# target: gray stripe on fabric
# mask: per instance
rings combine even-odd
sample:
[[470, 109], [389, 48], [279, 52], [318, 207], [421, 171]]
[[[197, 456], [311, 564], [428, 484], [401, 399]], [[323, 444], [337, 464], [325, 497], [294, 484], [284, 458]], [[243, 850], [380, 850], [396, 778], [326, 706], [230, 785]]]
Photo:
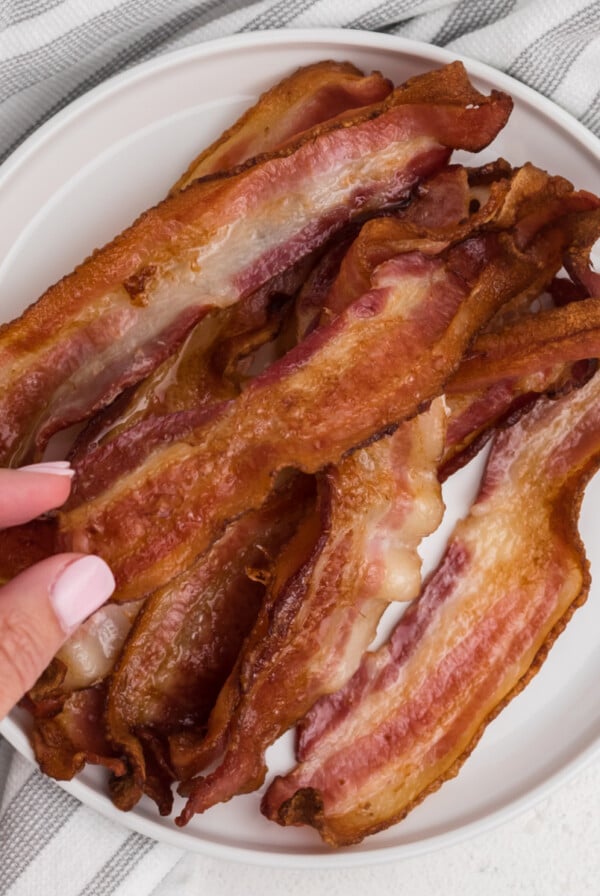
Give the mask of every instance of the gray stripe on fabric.
[[128, 875], [153, 848], [156, 844], [151, 840], [137, 833], [133, 833], [127, 839], [111, 857], [96, 873], [80, 893], [79, 896], [111, 896], [117, 885], [123, 882]]
[[[77, 810], [80, 803], [39, 772], [33, 772], [11, 801], [0, 821], [0, 896], [6, 896], [11, 886]], [[39, 809], [31, 810], [36, 803]]]
[[[123, 3], [105, 11], [65, 32], [53, 41], [0, 63], [0, 102], [20, 91], [71, 67], [75, 61], [83, 59], [108, 40], [124, 35], [146, 24], [152, 19], [173, 11], [173, 0], [147, 0], [143, 6], [136, 0], [127, 0]], [[229, 8], [236, 9], [245, 5], [242, 0], [226, 3], [214, 0], [208, 2], [173, 15], [120, 51], [122, 65], [139, 61], [143, 53], [150, 52], [189, 25], [198, 27], [222, 16]], [[115, 73], [109, 65], [105, 66], [109, 74]]]
[[415, 5], [414, 0], [385, 0], [377, 6], [348, 23], [348, 27], [356, 29], [373, 30], [379, 30], [390, 27], [400, 22], [412, 18]]
[[5, 2], [1, 20], [3, 27], [10, 27], [18, 24], [23, 21], [34, 18], [47, 12], [63, 4], [64, 0], [16, 0], [16, 2]]
[[316, 0], [280, 0], [269, 9], [257, 15], [238, 30], [242, 32], [280, 28], [284, 27], [294, 18], [307, 10], [315, 4]]
[[600, 25], [600, 3], [594, 2], [562, 22], [561, 24], [541, 35], [520, 53], [507, 69], [508, 73], [538, 90], [545, 95], [550, 96], [561, 82], [569, 68], [587, 45], [598, 36]]
[[105, 11], [65, 32], [51, 42], [0, 63], [0, 102], [12, 95], [59, 72], [71, 68], [75, 61], [86, 57], [106, 41], [117, 36], [123, 35], [147, 22], [150, 15], [162, 12], [172, 6], [171, 0], [146, 0], [145, 7], [140, 7], [139, 0], [128, 0], [121, 5]]
[[514, 8], [516, 0], [468, 0], [461, 0], [451, 13], [442, 27], [434, 37], [431, 42], [440, 46], [444, 46], [453, 40], [463, 35], [495, 22], [504, 17]]
[[[62, 96], [13, 141], [4, 153], [0, 154], [0, 163], [9, 156], [19, 144], [51, 117], [75, 99], [99, 84], [109, 77], [146, 58], [154, 55], [155, 51], [181, 31], [190, 26], [196, 28], [222, 16], [226, 8], [237, 9], [240, 5], [240, 0], [230, 0], [224, 3], [220, 0], [211, 0], [201, 11], [194, 9], [184, 11], [167, 23], [160, 25], [152, 31], [145, 34], [125, 47], [119, 49], [100, 67], [74, 85], [69, 92]], [[138, 0], [131, 0], [130, 6], [135, 7]]]

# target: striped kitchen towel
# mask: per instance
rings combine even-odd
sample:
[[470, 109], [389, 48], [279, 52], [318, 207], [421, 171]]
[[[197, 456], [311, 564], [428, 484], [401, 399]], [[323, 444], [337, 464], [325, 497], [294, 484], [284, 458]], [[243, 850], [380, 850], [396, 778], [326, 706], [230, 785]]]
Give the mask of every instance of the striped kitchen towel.
[[462, 0], [454, 4], [435, 0], [290, 0], [260, 0], [256, 4], [235, 0], [43, 0], [2, 0], [0, 7], [0, 162], [29, 134], [63, 106], [118, 71], [163, 52], [238, 32], [289, 27], [344, 27], [388, 32], [432, 43], [485, 62], [512, 75], [567, 109], [600, 136], [600, 3], [594, 0]]
[[[600, 2], [596, 0], [420, 0], [260, 0], [251, 4], [240, 0], [0, 0], [0, 161], [4, 160], [23, 140], [62, 107], [117, 72], [162, 53], [226, 35], [263, 29], [337, 27], [381, 31], [432, 43], [492, 65], [518, 79], [555, 101], [600, 137]], [[36, 770], [0, 739], [0, 896], [29, 896], [40, 893], [65, 896], [143, 896], [152, 892], [181, 859], [181, 851], [130, 832], [87, 809]]]

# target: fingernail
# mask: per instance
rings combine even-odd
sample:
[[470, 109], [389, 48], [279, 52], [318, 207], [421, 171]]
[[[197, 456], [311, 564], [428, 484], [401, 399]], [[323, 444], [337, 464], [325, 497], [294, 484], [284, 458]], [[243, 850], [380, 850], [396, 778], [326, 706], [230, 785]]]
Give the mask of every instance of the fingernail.
[[50, 462], [43, 462], [25, 466], [18, 468], [19, 471], [26, 472], [60, 475], [72, 477], [75, 472], [68, 461], [54, 461]]
[[64, 631], [69, 633], [109, 598], [115, 587], [114, 577], [109, 567], [99, 556], [87, 555], [68, 564], [62, 571], [51, 587], [50, 599], [57, 617]]

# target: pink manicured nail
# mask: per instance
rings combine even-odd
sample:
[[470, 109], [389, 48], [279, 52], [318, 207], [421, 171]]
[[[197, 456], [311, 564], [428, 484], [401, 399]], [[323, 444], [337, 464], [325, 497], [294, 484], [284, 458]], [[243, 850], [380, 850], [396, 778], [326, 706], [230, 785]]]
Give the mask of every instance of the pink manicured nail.
[[73, 477], [75, 471], [71, 467], [69, 461], [50, 461], [24, 466], [17, 469], [23, 472], [28, 472], [58, 475]]
[[109, 567], [101, 558], [94, 555], [88, 555], [74, 561], [66, 566], [52, 585], [50, 592], [50, 599], [56, 614], [65, 632], [69, 633], [109, 598], [115, 587], [114, 577]]

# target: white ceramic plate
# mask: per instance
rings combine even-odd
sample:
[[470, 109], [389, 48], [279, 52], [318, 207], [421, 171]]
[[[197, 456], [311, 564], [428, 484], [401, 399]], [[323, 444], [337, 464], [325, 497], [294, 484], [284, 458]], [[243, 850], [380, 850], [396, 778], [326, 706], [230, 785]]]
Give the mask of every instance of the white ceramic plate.
[[[77, 101], [36, 132], [0, 169], [0, 205], [4, 225], [0, 233], [0, 319], [10, 319], [91, 251], [129, 223], [137, 213], [161, 198], [199, 149], [216, 137], [261, 91], [298, 66], [324, 58], [349, 59], [363, 69], [379, 69], [396, 81], [454, 59], [443, 50], [382, 35], [335, 30], [266, 32], [217, 41], [160, 58], [117, 77]], [[453, 842], [507, 819], [542, 797], [600, 750], [600, 651], [600, 556], [594, 541], [594, 518], [600, 506], [600, 478], [589, 486], [582, 513], [582, 532], [597, 574], [588, 603], [578, 611], [533, 683], [492, 723], [458, 777], [428, 799], [403, 822], [351, 849], [331, 852], [311, 829], [284, 829], [263, 819], [258, 810], [260, 794], [240, 797], [197, 818], [183, 831], [176, 828], [171, 819], [160, 819], [148, 800], [128, 815], [116, 811], [105, 795], [105, 776], [92, 768], [64, 787], [78, 799], [139, 832], [181, 847], [223, 857], [266, 864], [329, 866], [359, 864], [414, 855]], [[480, 89], [500, 88], [512, 94], [516, 106], [508, 127], [478, 160], [503, 155], [515, 165], [529, 160], [572, 179], [576, 186], [598, 191], [600, 142], [563, 111], [520, 84], [479, 63], [464, 61]], [[424, 552], [427, 566], [433, 563], [456, 516], [464, 512], [477, 482], [478, 461], [449, 484], [445, 495], [449, 513], [443, 528], [428, 543]], [[27, 719], [16, 711], [0, 729], [19, 751], [28, 757]], [[271, 770], [284, 771], [293, 762], [289, 739], [284, 738], [268, 752]]]

